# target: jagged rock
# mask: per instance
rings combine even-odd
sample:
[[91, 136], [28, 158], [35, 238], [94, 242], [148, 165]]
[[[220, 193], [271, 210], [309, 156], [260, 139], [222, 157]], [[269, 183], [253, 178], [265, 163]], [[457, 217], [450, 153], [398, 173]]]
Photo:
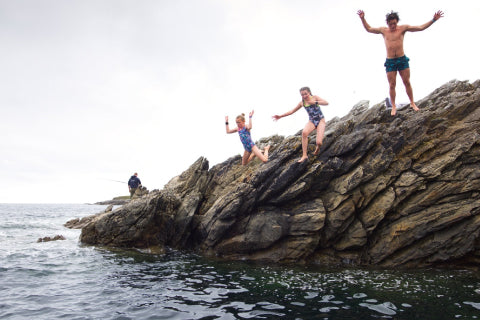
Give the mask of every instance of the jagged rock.
[[[370, 107], [367, 101], [359, 102], [346, 117], [329, 120], [321, 153], [307, 162], [297, 163], [301, 153], [301, 132], [289, 137], [274, 136], [260, 140], [259, 144], [271, 144], [270, 161], [263, 165], [258, 159], [246, 166], [240, 166], [240, 156], [233, 157], [209, 169], [208, 161], [202, 156], [183, 173], [173, 179], [161, 190], [156, 190], [112, 212], [97, 215], [83, 227], [80, 239], [85, 244], [135, 248], [154, 248], [171, 247], [229, 259], [262, 260], [273, 262], [308, 262], [327, 265], [338, 264], [418, 267], [431, 265], [479, 263], [480, 258], [480, 82], [451, 81], [418, 102], [419, 113], [407, 107], [399, 109], [393, 118], [381, 103]], [[311, 136], [310, 155], [313, 151], [315, 138]]]
[[105, 210], [101, 212], [94, 215], [89, 216], [81, 218], [75, 218], [68, 221], [63, 225], [66, 227], [72, 229], [81, 229], [92, 221], [98, 216], [104, 214], [102, 213], [107, 213], [112, 212], [113, 208], [113, 205], [109, 205]]
[[89, 216], [81, 218], [75, 218], [68, 221], [63, 225], [66, 227], [72, 229], [80, 229], [87, 225], [89, 223], [94, 219], [95, 215], [91, 215], [93, 216]]
[[141, 186], [136, 189], [134, 194], [132, 198], [133, 199], [137, 199], [142, 197], [148, 194], [149, 192], [149, 191], [145, 186]]
[[66, 238], [62, 235], [57, 235], [53, 237], [54, 238], [48, 236], [46, 237], [40, 238], [36, 241], [39, 242], [45, 242], [61, 240], [66, 240]]

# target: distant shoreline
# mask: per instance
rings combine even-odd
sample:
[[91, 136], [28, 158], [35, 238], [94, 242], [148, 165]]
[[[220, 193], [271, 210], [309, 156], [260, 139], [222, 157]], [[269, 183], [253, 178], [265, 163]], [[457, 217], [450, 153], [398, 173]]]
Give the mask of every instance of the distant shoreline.
[[122, 197], [117, 197], [113, 199], [109, 200], [102, 201], [94, 203], [94, 205], [122, 205], [127, 204], [130, 200], [131, 199], [127, 196], [120, 196]]

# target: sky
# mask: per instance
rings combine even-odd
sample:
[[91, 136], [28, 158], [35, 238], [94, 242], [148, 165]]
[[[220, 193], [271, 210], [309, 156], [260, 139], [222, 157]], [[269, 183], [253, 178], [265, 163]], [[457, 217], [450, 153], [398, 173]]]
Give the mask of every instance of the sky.
[[[322, 110], [327, 120], [346, 115], [360, 100], [369, 100], [371, 105], [381, 102], [389, 93], [383, 64], [386, 56], [382, 35], [366, 33], [356, 12], [362, 9], [369, 24], [374, 27], [385, 26], [385, 14], [393, 10], [399, 12], [400, 24], [420, 25], [430, 20], [438, 9], [444, 11], [444, 17], [423, 32], [406, 33], [404, 47], [410, 60], [411, 78], [415, 100], [419, 100], [452, 79], [474, 81], [480, 78], [478, 32], [480, 1], [444, 0], [427, 1], [268, 0], [0, 0], [0, 178], [0, 203], [92, 203], [128, 194], [127, 180], [135, 171], [148, 190], [161, 189], [172, 178], [180, 174], [200, 157], [207, 157], [211, 167], [243, 152], [238, 134], [225, 134], [225, 115], [234, 123], [235, 116], [254, 110], [252, 136], [255, 141], [275, 134], [290, 136], [302, 129], [309, 119], [303, 109], [274, 123], [271, 117], [293, 109], [300, 100], [299, 87], [309, 86], [313, 93], [330, 102]], [[397, 102], [408, 101], [399, 77], [397, 83]]]

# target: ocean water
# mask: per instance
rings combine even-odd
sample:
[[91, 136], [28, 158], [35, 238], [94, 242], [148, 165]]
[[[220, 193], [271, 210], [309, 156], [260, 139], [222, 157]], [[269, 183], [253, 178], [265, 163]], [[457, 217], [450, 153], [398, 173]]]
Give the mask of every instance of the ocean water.
[[[0, 319], [480, 319], [480, 273], [467, 270], [420, 270], [324, 269], [317, 267], [264, 265], [210, 260], [192, 254], [172, 251], [164, 255], [150, 255], [136, 251], [116, 250], [81, 245], [78, 241], [80, 230], [72, 230], [62, 227], [67, 220], [103, 211], [107, 206], [90, 205], [0, 204]], [[67, 240], [36, 243], [39, 237], [63, 235]]]

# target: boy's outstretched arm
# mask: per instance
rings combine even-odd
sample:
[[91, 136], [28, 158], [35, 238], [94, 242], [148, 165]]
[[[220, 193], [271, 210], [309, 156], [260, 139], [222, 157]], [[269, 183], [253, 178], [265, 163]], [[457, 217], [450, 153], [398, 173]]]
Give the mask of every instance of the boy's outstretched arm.
[[379, 28], [372, 28], [365, 19], [365, 14], [363, 10], [359, 10], [357, 13], [359, 16], [366, 31], [370, 33], [380, 34], [381, 33], [381, 29]]
[[434, 14], [433, 19], [419, 26], [407, 26], [407, 27], [406, 31], [415, 32], [424, 30], [431, 26], [431, 25], [439, 19], [443, 17], [444, 13], [443, 12], [439, 10]]

